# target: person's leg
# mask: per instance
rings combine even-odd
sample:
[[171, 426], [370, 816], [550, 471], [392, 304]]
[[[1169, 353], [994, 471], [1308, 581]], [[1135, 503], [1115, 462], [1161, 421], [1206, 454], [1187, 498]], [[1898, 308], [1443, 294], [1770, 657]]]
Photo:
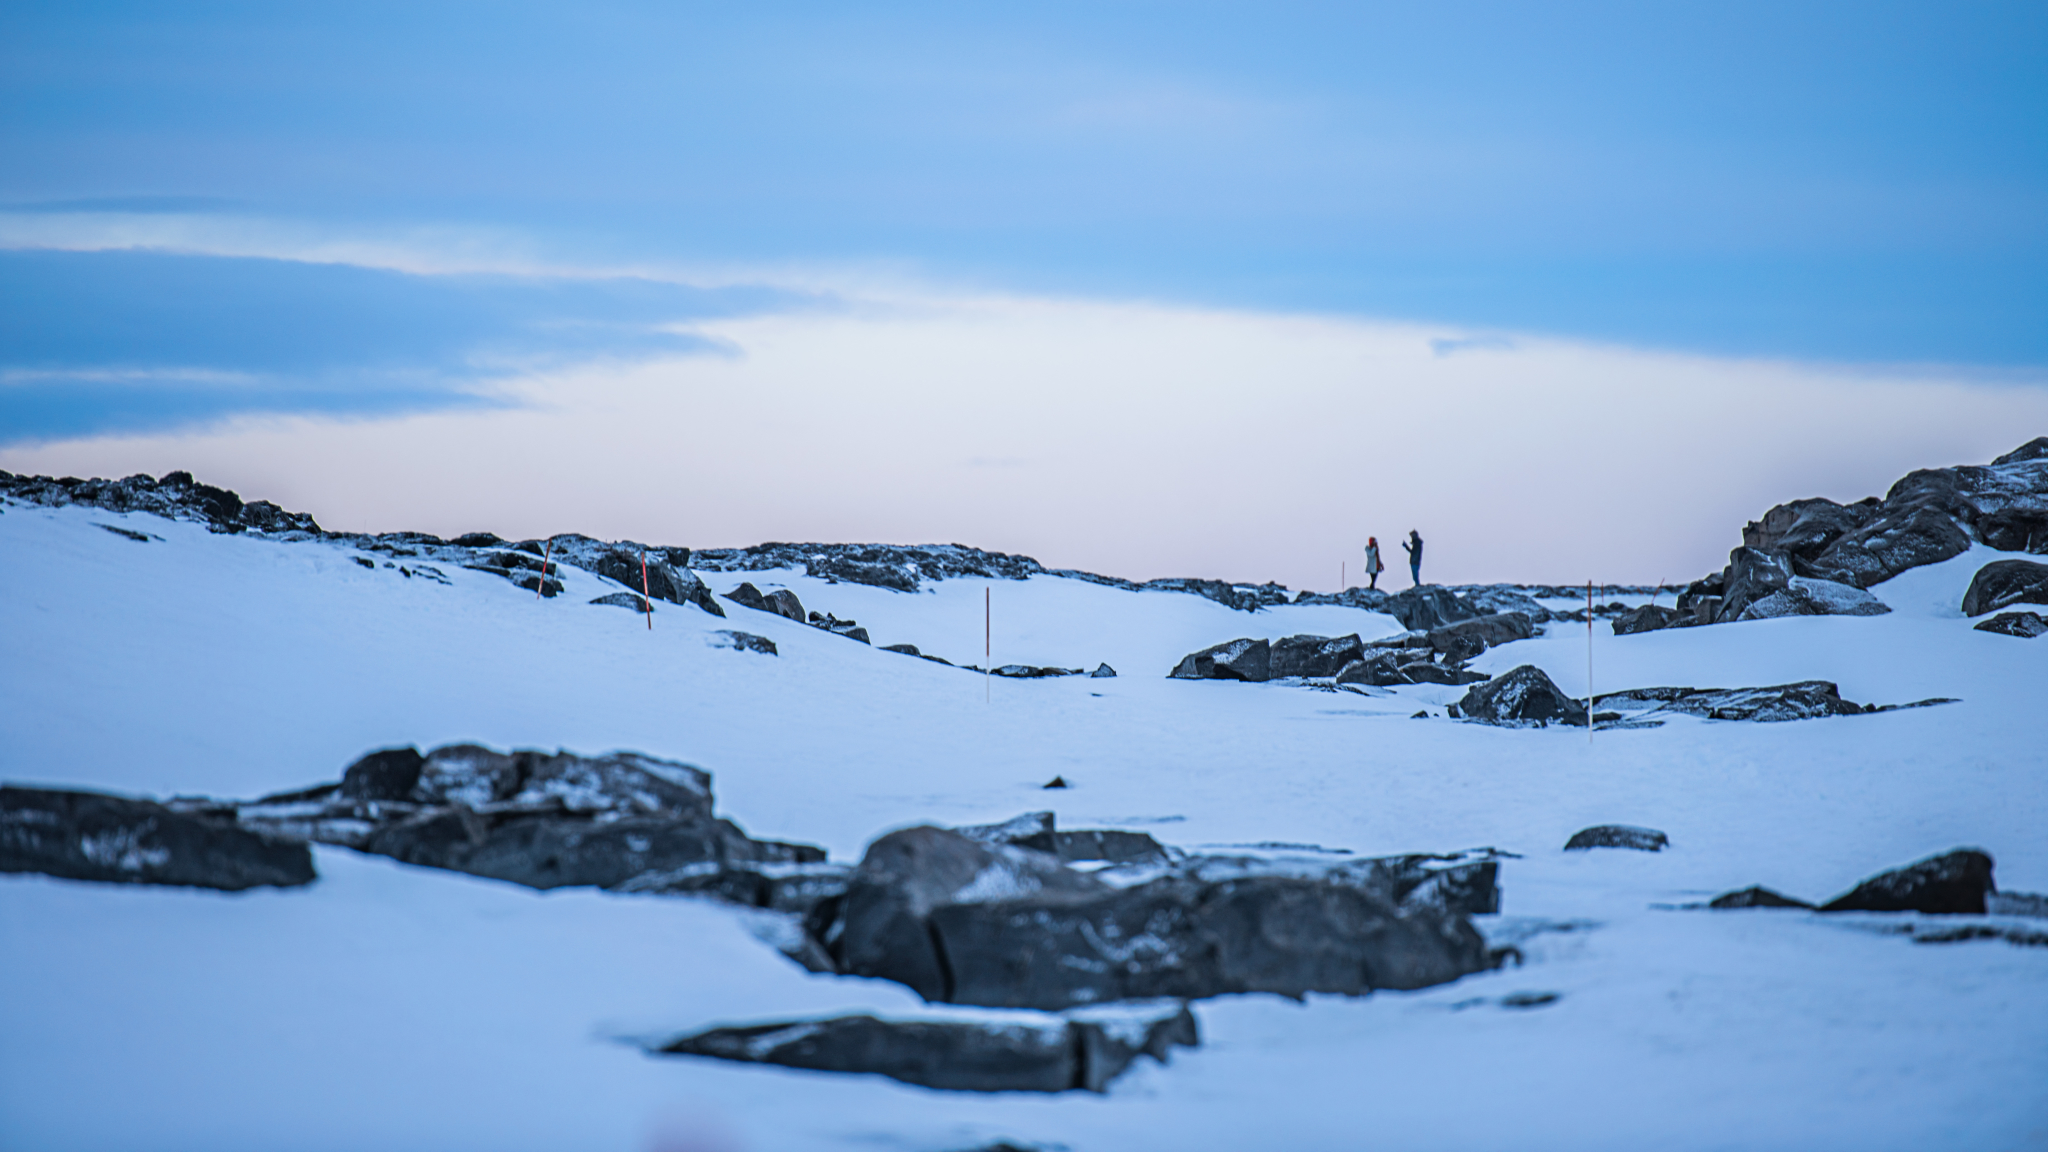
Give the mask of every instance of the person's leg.
[[1416, 586], [1420, 586], [1420, 578], [1419, 576], [1420, 560], [1411, 560], [1411, 576], [1412, 584]]

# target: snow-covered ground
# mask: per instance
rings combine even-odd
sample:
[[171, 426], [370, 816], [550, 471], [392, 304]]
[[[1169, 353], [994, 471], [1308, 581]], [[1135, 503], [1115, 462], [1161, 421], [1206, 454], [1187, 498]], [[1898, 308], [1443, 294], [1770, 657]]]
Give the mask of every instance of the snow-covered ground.
[[[1204, 1044], [1164, 1067], [1143, 1060], [1106, 1095], [946, 1094], [885, 1080], [643, 1055], [628, 1038], [843, 1009], [909, 1011], [917, 1000], [896, 984], [807, 974], [749, 935], [745, 913], [705, 901], [519, 888], [320, 847], [314, 886], [233, 895], [0, 876], [0, 1149], [945, 1150], [1001, 1139], [1075, 1149], [2014, 1149], [2048, 1146], [2048, 951], [1990, 940], [1934, 946], [1871, 930], [1882, 917], [1667, 909], [1752, 883], [1822, 899], [1877, 871], [1964, 844], [1992, 852], [2001, 889], [2048, 892], [2048, 643], [1975, 632], [1957, 606], [1984, 549], [1877, 586], [1889, 616], [1788, 618], [1615, 638], [1596, 626], [1593, 687], [1762, 685], [1822, 677], [1858, 703], [1961, 697], [1942, 707], [1773, 725], [1676, 719], [1650, 731], [1502, 730], [1442, 718], [1462, 689], [1422, 686], [1360, 694], [1164, 677], [1183, 654], [1238, 636], [1399, 632], [1392, 618], [1341, 607], [1283, 607], [1248, 615], [1188, 594], [1124, 591], [1073, 579], [955, 580], [913, 595], [778, 572], [704, 574], [721, 594], [745, 579], [956, 662], [982, 662], [984, 590], [993, 600], [995, 662], [1115, 667], [1117, 679], [989, 680], [734, 606], [726, 619], [662, 604], [653, 619], [585, 602], [616, 587], [571, 570], [566, 594], [544, 602], [486, 573], [448, 570], [448, 586], [359, 565], [348, 548], [208, 534], [201, 526], [89, 509], [9, 506], [0, 515], [0, 776], [11, 782], [243, 797], [331, 779], [365, 750], [395, 744], [638, 750], [710, 769], [721, 809], [753, 835], [818, 843], [846, 861], [892, 826], [989, 821], [1051, 807], [1064, 827], [1130, 826], [1186, 847], [1287, 840], [1375, 854], [1492, 845], [1524, 855], [1503, 865], [1504, 913], [1484, 929], [1523, 948], [1526, 964], [1419, 992], [1293, 1002], [1260, 995], [1197, 1003]], [[1585, 626], [1563, 624], [1475, 661], [1489, 673], [1534, 662], [1575, 695], [1587, 688]], [[1560, 851], [1572, 831], [1606, 821], [1650, 825], [1671, 834], [1668, 852]], [[721, 628], [770, 636], [776, 657], [711, 646]], [[1516, 992], [1559, 993], [1539, 1008], [1501, 1005]], [[160, 536], [140, 544], [98, 524]]]

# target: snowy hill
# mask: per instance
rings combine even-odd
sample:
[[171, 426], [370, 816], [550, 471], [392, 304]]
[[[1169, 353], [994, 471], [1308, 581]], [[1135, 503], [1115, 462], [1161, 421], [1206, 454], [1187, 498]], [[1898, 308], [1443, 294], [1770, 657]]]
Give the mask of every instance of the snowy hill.
[[[1502, 910], [1470, 921], [1520, 961], [1424, 988], [1363, 996], [1240, 994], [1195, 1000], [1200, 1046], [1135, 1064], [1104, 1093], [946, 1092], [888, 1079], [648, 1054], [642, 1044], [713, 1027], [846, 1013], [985, 1020], [990, 1009], [926, 1004], [901, 983], [805, 971], [761, 939], [776, 930], [761, 913], [706, 899], [526, 887], [316, 844], [317, 883], [237, 892], [0, 876], [0, 1148], [966, 1149], [995, 1143], [1088, 1149], [1291, 1148], [2019, 1148], [2048, 1139], [2048, 946], [2048, 924], [2003, 905], [1974, 917], [1682, 908], [1755, 883], [1818, 902], [1875, 873], [1965, 845], [1991, 854], [2000, 891], [2048, 893], [2048, 643], [1978, 630], [1959, 605], [1985, 564], [2020, 557], [1965, 534], [1950, 556], [1868, 583], [1884, 614], [1778, 616], [1621, 635], [1593, 626], [1590, 689], [1767, 686], [1822, 679], [1860, 705], [1954, 698], [1941, 706], [1766, 724], [1667, 714], [1659, 727], [1497, 726], [1451, 719], [1466, 685], [1168, 679], [1184, 656], [1235, 639], [1357, 636], [1362, 646], [1418, 634], [1380, 610], [1215, 589], [1139, 586], [958, 555], [907, 580], [862, 574], [890, 557], [653, 553], [673, 584], [647, 614], [606, 603], [631, 585], [598, 570], [639, 546], [526, 547], [506, 542], [329, 536], [285, 513], [179, 500], [128, 509], [24, 497], [0, 506], [0, 635], [7, 636], [0, 774], [10, 785], [245, 799], [335, 780], [366, 751], [400, 745], [636, 751], [709, 771], [718, 812], [758, 838], [815, 845], [848, 866], [889, 829], [984, 824], [1051, 809], [1061, 827], [1142, 831], [1181, 852], [1337, 859], [1499, 848]], [[1460, 660], [1477, 677], [1534, 664], [1571, 698], [1588, 696], [1588, 626], [1560, 619]], [[1668, 832], [1665, 851], [1562, 851], [1574, 831], [1619, 822]], [[872, 643], [726, 598], [744, 581], [866, 630]], [[985, 649], [996, 665], [1116, 670], [1116, 677], [984, 678]], [[1842, 530], [1875, 556], [1897, 535], [1867, 508]], [[1711, 598], [1761, 574], [1733, 566]], [[1999, 505], [2001, 544], [2026, 505]], [[771, 640], [775, 654], [735, 645], [735, 631]], [[1964, 923], [1982, 938], [1922, 943]], [[955, 666], [884, 649], [903, 643]]]

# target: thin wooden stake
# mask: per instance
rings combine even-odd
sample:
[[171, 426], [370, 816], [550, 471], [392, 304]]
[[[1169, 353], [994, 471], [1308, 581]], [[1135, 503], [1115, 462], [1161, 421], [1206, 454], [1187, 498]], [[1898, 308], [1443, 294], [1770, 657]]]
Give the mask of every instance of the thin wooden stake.
[[541, 570], [539, 585], [536, 591], [536, 599], [542, 598], [547, 577], [548, 566], [551, 555], [552, 536], [547, 540], [544, 552], [543, 566]]
[[648, 631], [652, 628], [651, 592], [649, 588], [648, 570], [645, 547], [643, 544], [641, 562], [643, 581], [643, 605], [646, 610]]
[[986, 586], [985, 591], [985, 654], [984, 658], [985, 684], [985, 703], [992, 703], [992, 586]]
[[1594, 635], [1593, 628], [1594, 614], [1593, 585], [1590, 580], [1587, 585], [1588, 639], [1588, 650], [1587, 655], [1588, 677], [1587, 721], [1589, 745], [1593, 738], [1593, 639]]

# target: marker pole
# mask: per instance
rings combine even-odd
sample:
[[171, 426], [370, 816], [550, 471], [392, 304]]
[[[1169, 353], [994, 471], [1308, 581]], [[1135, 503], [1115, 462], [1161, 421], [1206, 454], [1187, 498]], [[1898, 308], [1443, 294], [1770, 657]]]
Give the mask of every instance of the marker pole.
[[985, 654], [984, 661], [985, 683], [985, 704], [992, 702], [992, 586], [986, 586], [985, 591]]
[[1587, 720], [1589, 745], [1593, 738], [1593, 625], [1594, 617], [1593, 584], [1589, 581], [1587, 587], [1587, 600], [1588, 646], [1587, 657], [1588, 677]]
[[539, 585], [536, 591], [536, 598], [539, 599], [543, 596], [551, 554], [552, 536], [546, 542], [543, 564], [541, 571]]
[[651, 594], [649, 587], [648, 569], [645, 546], [643, 544], [641, 562], [643, 582], [643, 604], [646, 609], [648, 631], [652, 628], [651, 616], [652, 612], [651, 601]]

